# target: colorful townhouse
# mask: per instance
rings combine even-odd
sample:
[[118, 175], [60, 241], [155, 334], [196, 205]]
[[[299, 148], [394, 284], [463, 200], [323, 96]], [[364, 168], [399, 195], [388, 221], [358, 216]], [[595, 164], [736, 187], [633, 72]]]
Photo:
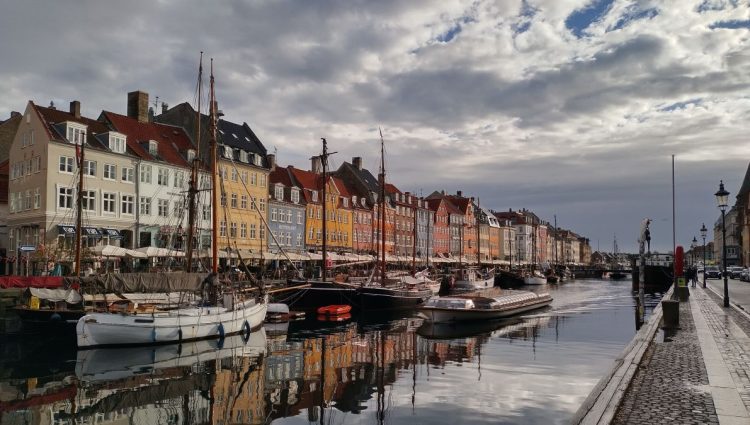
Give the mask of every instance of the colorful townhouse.
[[463, 255], [469, 259], [476, 260], [478, 251], [478, 232], [477, 221], [475, 215], [475, 201], [473, 197], [464, 197], [462, 191], [457, 191], [455, 195], [446, 195], [449, 201], [459, 209], [463, 216], [462, 238], [463, 242]]
[[385, 188], [386, 190], [386, 195], [390, 197], [395, 208], [394, 214], [395, 230], [392, 235], [395, 243], [395, 254], [399, 256], [411, 258], [412, 256], [415, 241], [414, 237], [415, 215], [415, 207], [413, 204], [415, 200], [410, 193], [403, 193], [392, 184], [388, 183]]
[[445, 257], [450, 253], [450, 246], [451, 238], [448, 208], [447, 203], [441, 196], [437, 198], [429, 198], [424, 200], [431, 215], [431, 230], [429, 239], [432, 246], [431, 255]]
[[434, 212], [429, 208], [428, 203], [425, 199], [417, 198], [415, 200], [416, 224], [417, 250], [416, 257], [425, 263], [430, 258], [432, 258], [435, 254], [433, 239], [434, 233]]
[[305, 241], [306, 205], [302, 191], [294, 182], [292, 174], [288, 168], [277, 167], [275, 161], [275, 155], [271, 154], [268, 157], [271, 172], [269, 178], [268, 226], [270, 230], [267, 243], [268, 251], [272, 253], [277, 253], [282, 251], [300, 253], [304, 252], [306, 248]]
[[[243, 259], [260, 259], [267, 246], [266, 234], [267, 206], [269, 193], [268, 184], [270, 169], [268, 165], [266, 148], [246, 122], [239, 124], [224, 119], [220, 117], [217, 122], [217, 175], [213, 177], [213, 183], [220, 188], [213, 201], [218, 203], [219, 241], [220, 247], [239, 251]], [[155, 117], [155, 121], [183, 127], [193, 138], [196, 142], [198, 154], [209, 160], [210, 140], [208, 115], [201, 114], [200, 135], [196, 135], [197, 127], [197, 113], [189, 103], [183, 103], [170, 109], [164, 107], [162, 113]]]

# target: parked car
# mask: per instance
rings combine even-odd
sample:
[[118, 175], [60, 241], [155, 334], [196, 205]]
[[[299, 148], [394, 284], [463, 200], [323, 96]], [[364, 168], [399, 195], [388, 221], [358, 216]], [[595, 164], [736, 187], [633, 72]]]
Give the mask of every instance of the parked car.
[[710, 267], [706, 267], [706, 279], [721, 279], [721, 274], [720, 270], [716, 267], [708, 266]]
[[731, 279], [739, 279], [741, 272], [743, 271], [743, 267], [739, 266], [731, 266], [726, 269]]
[[742, 281], [750, 282], [750, 268], [744, 268], [740, 275], [739, 279]]

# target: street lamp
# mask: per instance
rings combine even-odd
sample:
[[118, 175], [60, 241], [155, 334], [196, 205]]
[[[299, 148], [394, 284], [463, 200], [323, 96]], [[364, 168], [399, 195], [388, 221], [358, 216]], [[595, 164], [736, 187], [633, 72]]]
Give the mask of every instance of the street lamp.
[[725, 190], [723, 180], [721, 180], [719, 189], [715, 194], [718, 208], [721, 210], [722, 216], [722, 256], [723, 268], [724, 290], [724, 298], [723, 303], [724, 307], [729, 307], [728, 277], [727, 274], [727, 260], [726, 237], [725, 212], [728, 205], [728, 200], [729, 192]]
[[694, 237], [691, 244], [691, 258], [693, 266], [696, 266], [696, 261], [694, 249], [695, 250], [697, 246], [697, 240], [695, 236]]
[[706, 288], [706, 244], [707, 228], [705, 227], [705, 223], [703, 223], [701, 228], [700, 231], [702, 237], [703, 243], [703, 267], [704, 271], [703, 276], [703, 288]]

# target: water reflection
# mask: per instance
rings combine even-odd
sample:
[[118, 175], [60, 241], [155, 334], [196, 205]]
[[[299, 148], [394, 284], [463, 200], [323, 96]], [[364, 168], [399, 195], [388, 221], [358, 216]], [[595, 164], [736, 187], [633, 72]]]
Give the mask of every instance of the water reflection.
[[[635, 303], [628, 289], [602, 281], [574, 282], [555, 289], [553, 308], [535, 315], [498, 322], [484, 322], [462, 325], [428, 324], [415, 317], [363, 318], [346, 323], [319, 323], [314, 320], [271, 327], [251, 334], [247, 340], [237, 336], [222, 341], [201, 341], [178, 345], [124, 349], [99, 349], [82, 351], [51, 345], [49, 341], [3, 341], [0, 362], [0, 424], [36, 424], [141, 423], [148, 424], [311, 423], [328, 424], [359, 423], [477, 423], [565, 423], [635, 332], [632, 316]], [[649, 309], [656, 303], [657, 296], [649, 298]]]

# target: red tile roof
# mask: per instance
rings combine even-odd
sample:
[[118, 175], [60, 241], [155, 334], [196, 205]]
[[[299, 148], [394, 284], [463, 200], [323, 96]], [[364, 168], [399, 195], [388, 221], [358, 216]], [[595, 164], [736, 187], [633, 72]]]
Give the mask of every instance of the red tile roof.
[[49, 137], [54, 140], [66, 140], [66, 135], [60, 133], [54, 126], [67, 121], [79, 123], [87, 126], [87, 145], [95, 148], [104, 149], [108, 148], [100, 143], [94, 136], [101, 133], [105, 133], [110, 130], [105, 123], [86, 117], [77, 118], [69, 112], [51, 108], [38, 106], [31, 102], [31, 104], [37, 112], [44, 125]]
[[270, 173], [269, 178], [269, 182], [272, 184], [280, 183], [286, 187], [290, 187], [295, 186], [291, 179], [289, 172], [287, 168], [283, 167], [276, 166], [276, 168]]
[[458, 208], [465, 214], [469, 211], [469, 208], [472, 202], [470, 198], [456, 196], [454, 195], [446, 195], [446, 198], [454, 205]]
[[[101, 113], [116, 131], [126, 135], [128, 147], [140, 157], [149, 160], [162, 160], [170, 164], [186, 167], [190, 166], [183, 152], [195, 148], [190, 138], [183, 128], [166, 124], [152, 122], [144, 123], [130, 117], [105, 111]], [[157, 141], [158, 159], [149, 154], [148, 150], [140, 145], [150, 140]]]

